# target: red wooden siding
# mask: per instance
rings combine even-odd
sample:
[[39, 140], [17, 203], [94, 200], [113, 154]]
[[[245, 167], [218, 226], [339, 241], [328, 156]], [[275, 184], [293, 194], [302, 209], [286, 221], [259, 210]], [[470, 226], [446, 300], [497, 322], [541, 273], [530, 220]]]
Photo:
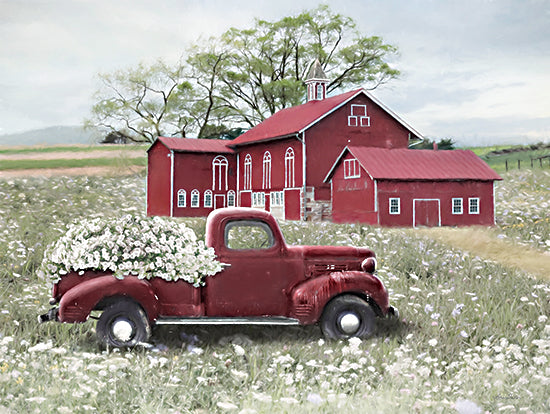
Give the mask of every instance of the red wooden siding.
[[170, 216], [170, 197], [171, 175], [171, 165], [170, 150], [157, 141], [148, 151], [147, 189], [147, 215]]
[[[346, 146], [356, 146], [394, 148], [406, 148], [408, 144], [409, 131], [375, 103], [365, 95], [361, 94], [313, 126], [305, 132], [307, 168], [307, 186], [315, 187], [315, 200], [330, 200], [330, 185], [323, 182], [334, 162]], [[357, 115], [357, 108], [365, 108], [369, 126], [360, 126], [360, 119], [357, 119], [358, 126], [348, 126], [352, 112], [352, 105]]]

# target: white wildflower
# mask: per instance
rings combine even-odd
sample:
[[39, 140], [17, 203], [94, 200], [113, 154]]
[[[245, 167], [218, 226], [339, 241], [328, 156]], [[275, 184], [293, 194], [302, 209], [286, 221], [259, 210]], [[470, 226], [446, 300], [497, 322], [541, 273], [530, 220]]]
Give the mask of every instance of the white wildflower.
[[437, 339], [433, 338], [428, 341], [428, 343], [430, 346], [435, 347], [438, 343]]

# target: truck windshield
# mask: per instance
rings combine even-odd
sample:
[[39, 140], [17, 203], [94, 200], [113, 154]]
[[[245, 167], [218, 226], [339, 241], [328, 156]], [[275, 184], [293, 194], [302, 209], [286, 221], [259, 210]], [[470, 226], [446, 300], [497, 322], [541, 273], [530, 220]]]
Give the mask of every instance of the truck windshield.
[[229, 249], [236, 250], [265, 249], [271, 248], [274, 244], [274, 239], [273, 234], [270, 228], [266, 223], [259, 221], [254, 221], [245, 220], [241, 221], [231, 221], [226, 225], [224, 234], [225, 244]]

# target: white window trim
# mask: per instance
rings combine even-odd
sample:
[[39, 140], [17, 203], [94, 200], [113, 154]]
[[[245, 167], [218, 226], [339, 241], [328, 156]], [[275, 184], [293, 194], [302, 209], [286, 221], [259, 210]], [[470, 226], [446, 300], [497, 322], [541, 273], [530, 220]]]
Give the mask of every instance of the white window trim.
[[[370, 118], [367, 114], [367, 110], [366, 105], [352, 104], [351, 107], [351, 114], [348, 118], [348, 126], [355, 127], [370, 127]], [[356, 108], [360, 108], [364, 110], [362, 111], [356, 110]]]
[[262, 187], [263, 189], [267, 189], [271, 188], [271, 155], [269, 151], [264, 152], [263, 161], [263, 174]]
[[286, 151], [285, 156], [285, 188], [293, 188], [295, 185], [295, 156], [293, 148], [289, 147]]
[[[227, 206], [230, 207], [235, 207], [236, 203], [236, 195], [235, 191], [231, 190], [227, 193]], [[230, 200], [232, 200], [232, 203], [230, 203]]]
[[252, 195], [252, 207], [265, 207], [265, 192], [253, 192]]
[[244, 190], [251, 190], [252, 185], [252, 158], [250, 154], [246, 154], [244, 161]]
[[[462, 215], [464, 210], [463, 207], [463, 198], [452, 198], [452, 214], [455, 215]], [[455, 205], [455, 201], [460, 201], [460, 205]], [[460, 207], [460, 211], [458, 211], [458, 207]]]
[[186, 206], [186, 192], [184, 189], [180, 189], [177, 193], [177, 207], [180, 208], [185, 208]]
[[[474, 215], [479, 215], [480, 213], [480, 198], [478, 197], [471, 197], [473, 198], [469, 198], [468, 201], [469, 214]], [[472, 200], [477, 200], [476, 203], [476, 209], [474, 212], [471, 204]]]
[[360, 169], [359, 162], [357, 159], [353, 158], [354, 159], [348, 159], [344, 160], [344, 177], [345, 179], [349, 179], [360, 178]]
[[204, 192], [203, 199], [203, 204], [205, 208], [212, 208], [213, 204], [213, 194], [211, 190], [207, 190]]
[[195, 189], [191, 191], [191, 208], [199, 208], [200, 206], [200, 192], [196, 189]]
[[280, 207], [284, 206], [284, 191], [274, 191], [276, 192], [271, 192], [270, 197], [270, 205], [273, 207]]
[[[228, 189], [228, 161], [226, 157], [218, 155], [213, 159], [212, 164], [212, 190], [218, 190], [222, 191]], [[223, 188], [222, 183], [222, 176], [225, 181], [225, 188]], [[225, 168], [225, 174], [222, 173]], [[216, 175], [218, 179], [216, 181]]]
[[[392, 215], [400, 215], [400, 198], [389, 198], [389, 214]], [[397, 211], [392, 211], [392, 207], [394, 207], [392, 204], [393, 201], [397, 201], [396, 202]]]

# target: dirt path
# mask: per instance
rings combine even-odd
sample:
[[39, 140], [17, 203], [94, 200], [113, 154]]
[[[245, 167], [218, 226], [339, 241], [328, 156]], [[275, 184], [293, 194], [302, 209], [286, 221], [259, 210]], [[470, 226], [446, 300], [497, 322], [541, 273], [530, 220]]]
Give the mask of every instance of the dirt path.
[[534, 249], [512, 243], [506, 240], [496, 238], [491, 232], [481, 228], [426, 228], [415, 230], [419, 233], [448, 245], [471, 253], [478, 256], [513, 267], [520, 268], [542, 280], [550, 281], [550, 254], [545, 253]]

